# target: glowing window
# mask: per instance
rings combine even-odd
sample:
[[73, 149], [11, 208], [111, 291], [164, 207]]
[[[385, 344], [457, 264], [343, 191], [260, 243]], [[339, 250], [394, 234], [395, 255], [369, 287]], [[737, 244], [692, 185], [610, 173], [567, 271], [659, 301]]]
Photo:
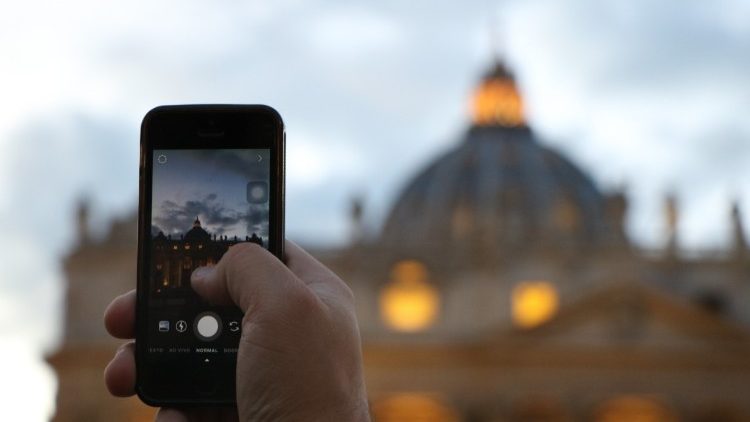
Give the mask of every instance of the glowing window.
[[599, 406], [595, 413], [594, 420], [598, 422], [670, 422], [678, 420], [671, 411], [659, 401], [650, 397], [638, 396], [621, 396], [609, 400]]
[[439, 422], [456, 422], [460, 421], [459, 415], [437, 395], [432, 394], [410, 393], [403, 393], [390, 396], [386, 398], [376, 401], [373, 406], [373, 414], [378, 422], [422, 421]]
[[392, 281], [386, 285], [380, 296], [380, 303], [381, 315], [385, 323], [398, 331], [413, 332], [425, 329], [434, 323], [438, 314], [440, 298], [438, 292], [428, 281], [428, 273], [423, 264], [412, 260], [405, 260], [395, 265], [392, 272]]
[[548, 320], [557, 312], [558, 306], [558, 296], [555, 288], [551, 283], [544, 281], [525, 281], [517, 284], [514, 288], [512, 294], [512, 317], [515, 324], [524, 328], [530, 328], [538, 325]]

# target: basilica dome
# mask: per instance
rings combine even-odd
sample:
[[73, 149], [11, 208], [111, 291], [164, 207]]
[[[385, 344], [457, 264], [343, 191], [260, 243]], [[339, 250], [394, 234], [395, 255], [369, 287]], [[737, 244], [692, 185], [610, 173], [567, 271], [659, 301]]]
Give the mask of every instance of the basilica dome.
[[210, 241], [210, 235], [206, 230], [202, 228], [200, 221], [197, 216], [193, 223], [193, 227], [186, 233], [184, 237], [184, 241], [189, 242], [206, 242]]
[[573, 245], [595, 245], [611, 242], [621, 228], [617, 227], [619, 215], [612, 216], [612, 200], [601, 193], [590, 178], [561, 154], [540, 144], [523, 118], [523, 105], [512, 76], [503, 65], [499, 64], [483, 80], [474, 96], [472, 124], [457, 145], [429, 164], [410, 181], [399, 195], [386, 220], [381, 236], [381, 243], [391, 247], [413, 249], [444, 246], [479, 245], [490, 248], [513, 247], [534, 244], [540, 247], [569, 247]]

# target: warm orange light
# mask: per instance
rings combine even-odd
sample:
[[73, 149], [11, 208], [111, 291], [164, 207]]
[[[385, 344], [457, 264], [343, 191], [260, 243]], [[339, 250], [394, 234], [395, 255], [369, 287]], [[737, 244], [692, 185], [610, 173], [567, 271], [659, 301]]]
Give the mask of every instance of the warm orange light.
[[677, 420], [670, 410], [656, 400], [648, 397], [638, 396], [619, 396], [604, 403], [598, 408], [594, 419], [598, 422], [669, 422]]
[[473, 122], [477, 125], [498, 125], [510, 127], [519, 126], [523, 125], [525, 121], [523, 113], [523, 102], [514, 82], [510, 79], [488, 79], [483, 82], [474, 94], [473, 101]]
[[397, 394], [375, 402], [373, 406], [373, 415], [378, 422], [400, 422], [404, 421], [417, 422], [458, 422], [460, 419], [456, 411], [450, 407], [439, 397], [431, 394], [409, 393]]
[[385, 323], [399, 331], [412, 332], [424, 329], [432, 325], [437, 317], [439, 306], [439, 295], [436, 289], [429, 284], [427, 270], [421, 263], [411, 260], [399, 262], [392, 271], [392, 281], [383, 290], [380, 296], [381, 315]]
[[550, 319], [557, 312], [558, 306], [558, 296], [554, 287], [551, 283], [543, 281], [524, 281], [515, 286], [512, 293], [512, 315], [514, 323], [523, 328], [528, 328], [536, 326]]

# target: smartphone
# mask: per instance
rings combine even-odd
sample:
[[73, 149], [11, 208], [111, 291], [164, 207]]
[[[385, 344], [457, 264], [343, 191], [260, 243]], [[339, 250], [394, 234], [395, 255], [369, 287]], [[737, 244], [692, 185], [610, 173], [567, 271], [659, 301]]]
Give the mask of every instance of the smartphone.
[[157, 107], [146, 114], [141, 128], [140, 180], [136, 323], [136, 392], [145, 403], [155, 406], [196, 406], [231, 405], [235, 403], [235, 368], [243, 314], [236, 306], [217, 306], [202, 299], [191, 288], [190, 277], [195, 267], [215, 265], [228, 249], [241, 242], [256, 242], [281, 259], [284, 245], [284, 154], [285, 133], [282, 118], [273, 108], [261, 105], [181, 105]]

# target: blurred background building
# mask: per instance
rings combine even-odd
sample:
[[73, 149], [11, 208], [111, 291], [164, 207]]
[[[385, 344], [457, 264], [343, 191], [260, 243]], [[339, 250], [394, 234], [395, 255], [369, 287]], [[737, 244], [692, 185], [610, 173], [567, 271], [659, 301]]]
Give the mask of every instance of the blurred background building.
[[[373, 234], [363, 222], [364, 198], [353, 199], [350, 214], [350, 242], [346, 247], [327, 248], [314, 244], [304, 245], [349, 283], [356, 295], [371, 408], [376, 421], [749, 421], [750, 411], [747, 393], [750, 378], [750, 255], [737, 205], [727, 204], [733, 241], [722, 253], [685, 253], [677, 247], [679, 207], [673, 196], [664, 199], [664, 218], [669, 240], [662, 250], [645, 250], [630, 243], [624, 227], [629, 201], [622, 191], [603, 192], [579, 165], [539, 141], [525, 119], [523, 101], [510, 70], [497, 61], [478, 84], [472, 102], [472, 119], [454, 145], [405, 181], [380, 231]], [[60, 350], [48, 358], [59, 378], [56, 420], [148, 421], [154, 412], [134, 400], [109, 398], [102, 385], [101, 372], [119, 343], [106, 335], [100, 322], [102, 310], [113, 297], [135, 286], [135, 217], [112, 222], [108, 236], [92, 241], [85, 202], [78, 214], [78, 244], [64, 260], [67, 287], [64, 337]]]

